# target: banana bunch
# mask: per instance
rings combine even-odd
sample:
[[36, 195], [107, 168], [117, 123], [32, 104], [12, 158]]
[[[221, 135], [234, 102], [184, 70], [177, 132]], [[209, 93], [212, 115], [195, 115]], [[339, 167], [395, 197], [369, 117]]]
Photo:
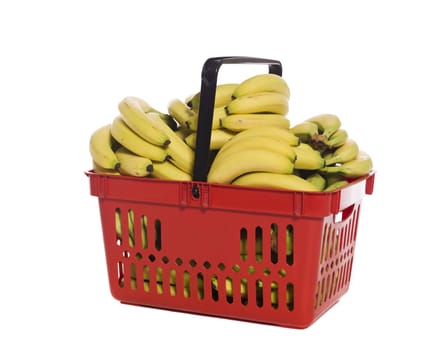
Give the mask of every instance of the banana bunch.
[[134, 96], [127, 96], [118, 103], [118, 114], [110, 123], [99, 128], [91, 134], [89, 146], [92, 159], [93, 169], [96, 173], [142, 177], [156, 177], [164, 179], [190, 181], [192, 176], [194, 157], [194, 151], [185, 143], [183, 138], [175, 131], [178, 126], [177, 121], [171, 115], [162, 113], [153, 108], [144, 100]]
[[[337, 115], [325, 113], [317, 115], [291, 126], [288, 118], [290, 90], [286, 82], [281, 76], [273, 74], [258, 74], [241, 82], [217, 85], [211, 125], [210, 152], [207, 181], [214, 183], [303, 191], [331, 191], [347, 185], [354, 179], [368, 174], [373, 168], [372, 160], [347, 133]], [[91, 134], [89, 147], [94, 171], [102, 174], [157, 178], [168, 180], [191, 181], [194, 161], [198, 128], [198, 115], [200, 103], [200, 91], [182, 100], [176, 97], [168, 102], [166, 114], [161, 112], [139, 97], [127, 96], [118, 103], [118, 114], [111, 122], [97, 129]]]
[[[259, 74], [246, 79], [240, 83], [235, 83], [221, 84], [216, 86], [216, 94], [214, 108], [212, 118], [212, 126], [210, 144], [210, 149], [215, 151], [220, 149], [224, 144], [236, 134], [242, 131], [259, 126], [276, 126], [284, 128], [289, 128], [290, 122], [286, 116], [288, 112], [288, 102], [290, 95], [290, 90], [285, 80], [280, 76], [273, 74]], [[185, 118], [183, 121], [191, 133], [185, 137], [185, 142], [195, 150], [196, 144], [196, 134], [198, 127], [198, 115], [200, 100], [200, 94], [199, 92], [185, 99], [184, 105], [190, 109], [191, 118]]]
[[367, 174], [373, 169], [373, 163], [371, 157], [364, 151], [360, 149], [358, 144], [354, 139], [350, 138], [348, 132], [342, 128], [342, 123], [338, 116], [331, 114], [320, 114], [305, 120], [291, 127], [290, 131], [296, 135], [301, 140], [303, 147], [309, 147], [316, 150], [320, 155], [324, 161], [324, 166], [315, 171], [305, 169], [309, 171], [302, 171], [298, 174], [315, 185], [321, 191], [331, 191], [340, 188], [349, 184], [352, 178], [357, 178]]

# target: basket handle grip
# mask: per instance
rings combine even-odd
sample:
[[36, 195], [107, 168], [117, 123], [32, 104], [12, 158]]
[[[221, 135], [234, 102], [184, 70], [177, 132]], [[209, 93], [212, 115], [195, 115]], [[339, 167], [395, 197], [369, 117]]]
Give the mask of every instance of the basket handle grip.
[[195, 157], [192, 181], [197, 181], [206, 182], [207, 178], [208, 164], [210, 145], [211, 129], [216, 89], [218, 73], [222, 64], [267, 64], [269, 68], [269, 73], [282, 76], [282, 67], [281, 62], [276, 60], [244, 56], [228, 56], [224, 57], [213, 57], [206, 60], [203, 66], [201, 78], [200, 102], [198, 118], [198, 125], [195, 152]]

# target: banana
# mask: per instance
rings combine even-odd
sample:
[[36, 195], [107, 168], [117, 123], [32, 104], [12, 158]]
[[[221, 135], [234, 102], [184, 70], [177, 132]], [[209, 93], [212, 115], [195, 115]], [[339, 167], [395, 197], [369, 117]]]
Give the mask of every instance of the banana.
[[328, 166], [337, 163], [345, 163], [350, 161], [356, 158], [359, 152], [359, 147], [355, 140], [348, 138], [343, 145], [339, 147], [329, 156], [325, 158], [325, 162], [326, 166]]
[[[222, 107], [218, 107], [214, 108], [212, 120], [212, 125], [211, 127], [213, 130], [221, 127], [220, 122], [222, 118], [227, 116], [225, 108], [225, 106], [220, 106]], [[199, 115], [195, 115], [195, 116], [191, 118], [187, 121], [187, 125], [189, 129], [193, 131], [197, 131], [198, 129], [198, 121]]]
[[319, 132], [319, 134], [323, 136], [326, 140], [327, 139], [341, 127], [341, 120], [336, 115], [332, 114], [320, 114], [305, 120], [314, 123], [318, 126]]
[[94, 161], [92, 161], [92, 169], [95, 173], [99, 174], [116, 175], [121, 175], [119, 171], [117, 170], [111, 169], [107, 169], [102, 167]]
[[296, 159], [294, 163], [295, 169], [306, 170], [317, 170], [323, 168], [325, 165], [325, 161], [322, 157], [320, 152], [314, 149], [310, 145], [302, 143], [294, 148], [296, 155]]
[[[233, 93], [236, 88], [240, 85], [236, 83], [227, 83], [225, 84], [220, 84], [216, 86], [215, 100], [214, 104], [214, 108], [219, 107], [225, 106], [231, 102]], [[200, 97], [200, 91], [187, 99], [186, 104], [195, 111], [199, 111]]]
[[149, 175], [153, 170], [153, 164], [151, 160], [142, 156], [137, 155], [133, 153], [124, 147], [119, 147], [115, 153], [120, 161], [119, 172], [123, 175], [127, 175], [139, 177], [144, 177]]
[[[129, 243], [130, 247], [134, 247], [135, 245], [134, 225], [134, 211], [132, 210], [128, 210], [128, 227], [129, 239]], [[135, 278], [135, 275], [134, 276]]]
[[336, 173], [323, 173], [322, 175], [324, 176], [326, 180], [326, 184], [325, 188], [329, 187], [330, 186], [336, 182], [340, 181], [345, 180], [345, 177], [343, 175]]
[[260, 171], [276, 173], [288, 174], [292, 173], [294, 166], [292, 161], [287, 157], [279, 153], [272, 151], [258, 148], [256, 149], [248, 149], [234, 153], [230, 153], [226, 156], [223, 156], [216, 160], [212, 163], [208, 175], [208, 182], [213, 183], [220, 183], [229, 184], [237, 177], [250, 172], [256, 172]]
[[258, 135], [260, 136], [252, 136], [244, 137], [236, 139], [227, 147], [220, 149], [215, 158], [215, 160], [219, 158], [232, 152], [239, 152], [243, 150], [257, 148], [261, 147], [262, 149], [274, 151], [284, 155], [294, 162], [296, 158], [296, 153], [293, 147], [291, 146], [285, 141], [281, 139], [276, 139], [271, 137]]
[[323, 191], [326, 192], [333, 191], [341, 188], [349, 184], [349, 181], [345, 180], [339, 180], [341, 181], [337, 181], [330, 185], [326, 187]]
[[93, 161], [97, 164], [102, 168], [115, 170], [119, 168], [120, 163], [114, 152], [112, 147], [113, 143], [111, 132], [111, 124], [107, 124], [107, 125], [100, 127], [94, 131], [91, 135], [89, 145], [89, 150]]
[[221, 118], [220, 123], [221, 127], [230, 130], [238, 132], [244, 130], [255, 127], [259, 127], [266, 126], [270, 125], [288, 129], [290, 126], [290, 121], [284, 115], [276, 114], [263, 114], [260, 113], [256, 114], [234, 114]]
[[[221, 129], [213, 129], [215, 130], [211, 130], [210, 141], [210, 150], [218, 150], [228, 141], [233, 137], [236, 133], [229, 130]], [[185, 140], [186, 144], [190, 146], [193, 150], [194, 149], [196, 148], [196, 143], [197, 133], [193, 132], [185, 138]]]
[[286, 142], [291, 146], [296, 146], [300, 144], [299, 138], [297, 137], [287, 129], [282, 128], [275, 126], [262, 126], [264, 127], [259, 127], [247, 129], [239, 132], [230, 140], [222, 146], [222, 148], [229, 147], [233, 142], [237, 141], [242, 138], [246, 137], [255, 136], [261, 136], [270, 137], [276, 139], [282, 140]]
[[197, 113], [186, 105], [184, 102], [179, 99], [173, 99], [169, 101], [168, 106], [168, 111], [169, 115], [177, 121], [179, 125], [184, 126], [186, 126], [190, 119], [198, 115], [197, 114]]
[[168, 155], [165, 149], [162, 147], [157, 146], [147, 141], [142, 138], [131, 129], [126, 124], [121, 116], [116, 116], [111, 125], [111, 133], [113, 137], [116, 141], [127, 149], [136, 154], [140, 156], [148, 158], [154, 161], [161, 161], [165, 160]]
[[162, 162], [153, 162], [153, 170], [151, 174], [151, 177], [167, 180], [184, 181], [191, 181], [192, 179], [191, 175], [183, 171], [169, 161]]
[[232, 181], [232, 185], [246, 186], [250, 186], [262, 188], [284, 189], [294, 191], [307, 191], [312, 192], [319, 191], [315, 185], [308, 181], [300, 177], [293, 174], [283, 174], [268, 172], [263, 172], [253, 172], [244, 174]]
[[144, 101], [137, 97], [131, 96], [127, 96], [118, 104], [118, 108], [125, 123], [138, 135], [150, 143], [159, 146], [163, 146], [168, 145], [170, 141], [168, 137], [165, 133], [150, 122], [146, 117], [145, 113], [150, 112], [151, 107]]
[[303, 121], [291, 127], [290, 130], [293, 134], [297, 136], [301, 141], [302, 142], [306, 143], [310, 143], [312, 139], [313, 136], [319, 133], [318, 127], [317, 124], [313, 123], [314, 122]]
[[355, 178], [363, 176], [368, 174], [372, 170], [373, 166], [373, 162], [369, 154], [365, 151], [359, 150], [358, 154], [356, 158], [348, 162], [333, 166], [327, 166], [321, 169], [321, 171], [327, 174], [336, 173], [344, 176], [350, 178]]
[[170, 142], [166, 147], [166, 151], [169, 157], [169, 161], [171, 162], [182, 170], [187, 173], [192, 174], [193, 170], [194, 158], [195, 157], [194, 152], [184, 141], [159, 118], [158, 114], [151, 112], [146, 113], [146, 115], [149, 119], [157, 128], [162, 130], [169, 138]]
[[328, 149], [334, 149], [341, 146], [345, 143], [348, 138], [348, 132], [344, 129], [341, 128], [332, 134], [328, 140], [326, 140], [325, 145], [326, 145]]
[[318, 190], [318, 191], [322, 191], [325, 189], [326, 185], [326, 179], [319, 173], [317, 172], [310, 175], [306, 178], [306, 180], [313, 184]]
[[253, 94], [263, 92], [275, 92], [279, 93], [283, 95], [288, 99], [290, 98], [290, 90], [288, 85], [284, 79], [280, 76], [275, 74], [259, 74], [248, 78], [240, 83], [238, 87], [234, 90], [233, 94], [233, 98], [239, 98], [239, 97]]
[[288, 100], [286, 96], [280, 93], [272, 92], [263, 92], [247, 95], [242, 96], [232, 100], [226, 107], [227, 114], [238, 114], [261, 113], [272, 113], [284, 115], [288, 113], [289, 106], [288, 105]]

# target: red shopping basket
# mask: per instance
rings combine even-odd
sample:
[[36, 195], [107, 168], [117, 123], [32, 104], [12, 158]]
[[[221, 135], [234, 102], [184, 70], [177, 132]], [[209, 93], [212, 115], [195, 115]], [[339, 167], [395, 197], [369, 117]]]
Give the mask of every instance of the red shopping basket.
[[221, 57], [207, 60], [202, 73], [201, 100], [198, 137], [193, 180], [189, 182], [99, 174], [90, 171], [86, 173], [90, 180], [90, 193], [99, 198], [99, 203], [109, 283], [112, 296], [123, 303], [271, 324], [294, 328], [306, 328], [334, 305], [349, 288], [362, 196], [373, 193], [374, 173], [357, 179], [345, 187], [331, 192], [308, 192], [266, 189], [207, 183], [206, 179], [211, 123], [211, 108], [213, 104], [218, 71], [222, 63], [267, 63], [270, 71], [281, 75], [281, 65], [278, 61], [244, 57]]

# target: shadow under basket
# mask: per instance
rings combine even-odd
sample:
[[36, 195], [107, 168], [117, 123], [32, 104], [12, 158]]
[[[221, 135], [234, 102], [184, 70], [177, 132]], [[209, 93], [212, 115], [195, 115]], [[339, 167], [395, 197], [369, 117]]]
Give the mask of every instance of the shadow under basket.
[[188, 182], [99, 174], [88, 171], [91, 195], [98, 196], [109, 284], [112, 296], [123, 303], [282, 326], [292, 328], [306, 328], [332, 307], [349, 288], [362, 199], [365, 194], [372, 194], [374, 185], [374, 173], [357, 179], [345, 187], [331, 192], [306, 192], [266, 189], [196, 182]]

